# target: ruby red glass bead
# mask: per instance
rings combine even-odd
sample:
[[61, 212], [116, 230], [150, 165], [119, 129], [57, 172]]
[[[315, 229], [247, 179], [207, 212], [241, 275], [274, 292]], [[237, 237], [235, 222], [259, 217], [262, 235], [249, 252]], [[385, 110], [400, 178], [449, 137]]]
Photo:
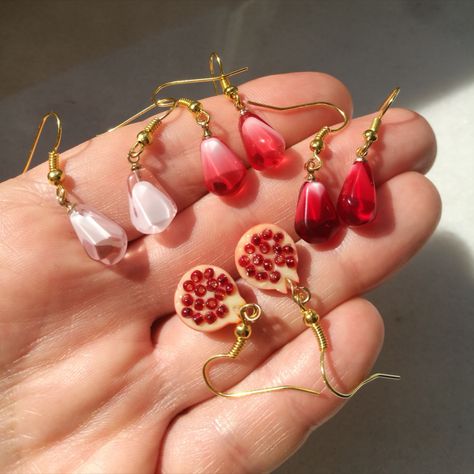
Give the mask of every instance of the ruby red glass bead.
[[241, 115], [239, 122], [239, 127], [243, 143], [246, 150], [249, 162], [254, 169], [263, 170], [277, 166], [283, 159], [286, 146], [285, 142], [282, 136], [269, 125], [256, 115], [250, 112], [246, 112]]
[[210, 137], [203, 140], [201, 144], [201, 154], [202, 166], [205, 184], [208, 190], [213, 193], [222, 196], [230, 195], [238, 191], [242, 184], [246, 174], [246, 169], [241, 160], [220, 140], [214, 137]]
[[311, 243], [323, 243], [329, 241], [339, 228], [339, 220], [335, 208], [323, 183], [316, 181], [307, 181], [301, 187], [298, 199], [295, 218], [295, 231], [305, 241]]
[[337, 208], [339, 216], [343, 222], [349, 226], [356, 226], [365, 224], [370, 222], [376, 217], [376, 191], [371, 168], [368, 162], [363, 161], [354, 162], [341, 190], [338, 200]]

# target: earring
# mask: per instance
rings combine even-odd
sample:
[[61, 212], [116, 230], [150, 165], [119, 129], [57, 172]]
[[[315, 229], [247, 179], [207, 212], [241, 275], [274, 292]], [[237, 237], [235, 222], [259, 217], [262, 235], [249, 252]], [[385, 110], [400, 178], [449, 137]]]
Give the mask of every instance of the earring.
[[[274, 129], [256, 114], [249, 111], [239, 95], [238, 88], [230, 83], [228, 76], [224, 74], [222, 61], [219, 55], [214, 51], [209, 58], [209, 66], [212, 77], [215, 77], [214, 86], [217, 94], [218, 91], [216, 82], [219, 82], [225, 96], [229, 98], [237, 110], [240, 114], [239, 125], [239, 129], [241, 136], [247, 155], [249, 163], [255, 170], [263, 170], [275, 167], [279, 165], [283, 159], [286, 146], [285, 141], [281, 134]], [[214, 62], [216, 62], [220, 72], [219, 76], [215, 76], [214, 67]], [[248, 101], [247, 104], [251, 104], [254, 102]]]
[[324, 184], [316, 178], [315, 173], [321, 169], [323, 163], [319, 155], [324, 147], [324, 140], [328, 134], [338, 132], [347, 126], [348, 120], [346, 113], [334, 104], [321, 102], [320, 104], [336, 111], [342, 116], [343, 123], [335, 128], [327, 126], [322, 127], [316, 134], [310, 144], [310, 148], [312, 152], [312, 157], [305, 163], [304, 167], [307, 173], [305, 181], [300, 189], [297, 204], [295, 218], [295, 231], [302, 239], [309, 243], [323, 243], [331, 239], [339, 229], [340, 225], [336, 210]]
[[357, 226], [369, 223], [375, 219], [376, 213], [376, 191], [371, 168], [366, 158], [370, 147], [378, 138], [378, 130], [382, 122], [382, 118], [400, 92], [400, 88], [396, 87], [389, 95], [379, 109], [379, 114], [374, 118], [370, 127], [363, 134], [365, 142], [363, 146], [359, 147], [356, 152], [356, 157], [342, 187], [337, 204], [337, 208], [340, 219], [348, 226]]
[[77, 236], [88, 256], [92, 259], [108, 265], [116, 264], [122, 259], [126, 252], [128, 241], [125, 231], [115, 222], [98, 212], [82, 204], [77, 204], [69, 201], [66, 189], [62, 183], [64, 176], [63, 170], [59, 167], [59, 156], [58, 149], [60, 145], [62, 134], [62, 125], [59, 116], [54, 112], [49, 112], [42, 118], [25, 166], [23, 171], [23, 175], [29, 168], [44, 127], [48, 119], [53, 116], [56, 120], [57, 128], [56, 142], [49, 154], [49, 171], [47, 177], [49, 182], [55, 186], [58, 203], [67, 210], [71, 224]]
[[226, 326], [235, 324], [234, 334], [236, 339], [230, 350], [226, 353], [212, 356], [204, 364], [202, 370], [203, 378], [208, 388], [215, 394], [223, 397], [234, 398], [263, 393], [285, 390], [293, 390], [308, 393], [314, 395], [320, 395], [315, 391], [307, 388], [288, 385], [277, 386], [230, 393], [219, 390], [213, 386], [209, 373], [210, 365], [217, 360], [228, 359], [234, 360], [238, 357], [252, 333], [252, 325], [261, 317], [262, 309], [258, 304], [247, 303], [239, 293], [237, 285], [229, 273], [219, 267], [211, 265], [199, 265], [186, 272], [179, 282], [175, 293], [174, 302], [176, 312], [184, 324], [193, 329], [205, 332], [213, 332], [221, 329]]
[[158, 107], [167, 107], [174, 108], [180, 106], [184, 107], [193, 114], [196, 122], [202, 129], [203, 133], [203, 138], [200, 149], [202, 166], [205, 186], [211, 192], [220, 196], [227, 196], [235, 194], [242, 186], [247, 170], [242, 162], [228, 146], [221, 140], [213, 136], [210, 129], [210, 114], [203, 108], [201, 103], [191, 99], [183, 98], [177, 99], [169, 98], [156, 100], [155, 94], [155, 102]]
[[392, 379], [397, 380], [400, 376], [381, 373], [376, 373], [361, 382], [354, 388], [348, 392], [342, 392], [335, 388], [329, 381], [326, 373], [325, 356], [328, 346], [327, 340], [320, 322], [320, 317], [314, 309], [308, 307], [307, 304], [311, 298], [311, 294], [308, 289], [300, 285], [297, 270], [298, 257], [295, 244], [292, 238], [280, 227], [270, 224], [261, 224], [251, 228], [242, 236], [237, 245], [235, 255], [235, 262], [240, 275], [251, 285], [262, 290], [275, 290], [281, 293], [290, 294], [291, 298], [298, 306], [305, 325], [313, 331], [318, 342], [320, 353], [320, 370], [324, 383], [332, 393], [341, 398], [350, 398], [363, 386], [377, 378]]
[[128, 178], [128, 188], [130, 219], [135, 228], [140, 232], [144, 234], [154, 234], [163, 232], [171, 223], [176, 215], [177, 211], [176, 203], [162, 187], [158, 181], [149, 170], [143, 167], [140, 163], [141, 156], [146, 147], [152, 143], [153, 133], [162, 122], [164, 118], [170, 114], [173, 108], [170, 108], [164, 115], [155, 118], [141, 131], [137, 135], [137, 139], [135, 143], [129, 151], [127, 157], [131, 167], [131, 173]]

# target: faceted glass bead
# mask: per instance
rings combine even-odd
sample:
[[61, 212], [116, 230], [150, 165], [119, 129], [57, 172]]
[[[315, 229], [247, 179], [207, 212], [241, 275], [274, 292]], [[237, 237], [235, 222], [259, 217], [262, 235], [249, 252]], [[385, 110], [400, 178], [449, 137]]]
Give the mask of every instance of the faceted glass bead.
[[107, 265], [113, 265], [119, 262], [125, 254], [127, 248], [128, 240], [125, 231], [116, 223], [98, 212], [78, 203], [69, 213], [69, 219], [76, 234], [86, 252], [91, 259], [99, 261]]
[[323, 183], [316, 181], [307, 181], [301, 187], [298, 199], [295, 218], [295, 231], [305, 241], [311, 243], [323, 243], [329, 240], [336, 233], [339, 228], [339, 220], [335, 208]]
[[286, 147], [283, 137], [269, 125], [256, 115], [250, 112], [246, 112], [240, 116], [239, 125], [241, 135], [248, 157], [249, 163], [254, 169], [261, 170], [275, 167], [283, 160]]
[[375, 186], [370, 165], [365, 161], [354, 162], [341, 190], [338, 200], [337, 208], [339, 216], [344, 223], [350, 226], [356, 226], [365, 224], [370, 222], [375, 218], [376, 212], [376, 193]]
[[168, 227], [176, 215], [177, 211], [177, 207], [175, 203], [171, 198], [161, 187], [158, 182], [148, 170], [141, 168], [132, 172], [128, 178], [129, 206], [130, 216], [132, 223], [137, 230], [144, 234], [153, 234], [162, 232]]
[[220, 140], [214, 137], [210, 137], [203, 140], [201, 144], [201, 157], [205, 184], [208, 190], [213, 193], [222, 196], [229, 195], [235, 193], [241, 186], [246, 174], [246, 169], [241, 160]]

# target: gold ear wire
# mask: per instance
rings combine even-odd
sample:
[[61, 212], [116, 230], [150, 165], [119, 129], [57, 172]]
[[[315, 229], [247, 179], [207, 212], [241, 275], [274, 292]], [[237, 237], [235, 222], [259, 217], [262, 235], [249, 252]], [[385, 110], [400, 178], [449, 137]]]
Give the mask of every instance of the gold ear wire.
[[400, 87], [395, 87], [386, 98], [380, 107], [378, 115], [373, 119], [371, 125], [363, 134], [365, 142], [363, 146], [359, 147], [356, 152], [356, 156], [363, 161], [367, 155], [368, 151], [371, 146], [378, 138], [378, 131], [382, 122], [382, 118], [385, 114], [394, 101], [398, 95], [400, 91]]
[[320, 353], [320, 371], [325, 385], [334, 395], [345, 399], [350, 398], [365, 385], [379, 378], [394, 380], [399, 380], [401, 376], [383, 373], [375, 373], [362, 381], [358, 385], [348, 392], [342, 392], [336, 389], [330, 382], [326, 373], [325, 358], [325, 354], [328, 347], [327, 341], [323, 330], [320, 324], [320, 316], [315, 310], [306, 306], [311, 297], [309, 290], [305, 287], [299, 286], [291, 280], [287, 279], [287, 284], [291, 292], [291, 295], [294, 301], [299, 306], [305, 325], [313, 331], [318, 342]]
[[252, 329], [250, 324], [256, 321], [260, 318], [262, 311], [260, 306], [256, 304], [246, 304], [240, 308], [240, 317], [241, 321], [236, 327], [234, 332], [236, 340], [232, 347], [227, 353], [214, 355], [207, 360], [203, 366], [202, 371], [204, 380], [208, 388], [216, 395], [228, 398], [238, 398], [253, 395], [285, 390], [291, 390], [308, 393], [314, 395], [318, 395], [321, 393], [314, 390], [302, 387], [287, 385], [276, 386], [237, 392], [223, 392], [214, 387], [210, 379], [209, 370], [210, 363], [222, 359], [236, 359], [243, 349], [244, 346], [251, 335]]

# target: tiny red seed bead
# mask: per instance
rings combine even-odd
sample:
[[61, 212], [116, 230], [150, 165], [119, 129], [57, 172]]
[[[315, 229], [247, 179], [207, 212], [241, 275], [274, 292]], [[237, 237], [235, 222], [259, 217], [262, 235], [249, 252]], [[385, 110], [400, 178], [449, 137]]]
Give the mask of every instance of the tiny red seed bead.
[[184, 282], [183, 285], [184, 290], [189, 292], [193, 291], [195, 287], [194, 283], [190, 280], [188, 280]]
[[219, 285], [217, 280], [213, 278], [209, 279], [206, 286], [208, 291], [214, 291]]
[[253, 264], [258, 266], [262, 264], [264, 260], [262, 255], [258, 254], [257, 254], [253, 257], [252, 262]]
[[280, 272], [276, 271], [272, 271], [271, 273], [270, 271], [269, 277], [270, 281], [274, 283], [278, 282], [280, 280], [281, 276]]
[[196, 313], [194, 317], [193, 316], [193, 321], [198, 325], [202, 324], [204, 320], [203, 316], [199, 313]]
[[195, 300], [194, 305], [195, 310], [201, 311], [204, 307], [204, 300], [200, 298], [199, 298]]
[[214, 323], [216, 321], [217, 317], [215, 313], [213, 312], [207, 312], [205, 316], [206, 321], [210, 324]]
[[261, 243], [263, 244], [260, 244], [259, 249], [262, 254], [267, 254], [269, 252], [270, 248], [269, 244], [265, 242]]
[[224, 300], [225, 296], [225, 290], [221, 288], [219, 288], [215, 290], [215, 294], [214, 295], [216, 299], [220, 301]]
[[199, 270], [196, 270], [192, 272], [191, 276], [191, 280], [195, 283], [197, 283], [201, 281], [203, 277], [203, 273]]
[[248, 256], [244, 255], [243, 255], [239, 258], [238, 262], [240, 266], [245, 267], [250, 263], [250, 260]]
[[181, 314], [183, 317], [188, 318], [192, 316], [193, 314], [193, 310], [191, 308], [187, 307], [186, 307], [182, 309]]
[[251, 238], [251, 243], [257, 246], [259, 245], [261, 241], [261, 237], [257, 234], [253, 234]]
[[275, 254], [281, 254], [282, 252], [282, 247], [278, 244], [274, 244], [276, 245], [273, 245], [272, 249]]
[[285, 260], [288, 267], [291, 268], [295, 266], [295, 261], [294, 257], [290, 255], [291, 256], [287, 256]]
[[228, 279], [226, 275], [222, 274], [220, 274], [217, 278], [218, 283], [222, 286], [226, 284], [228, 281]]
[[258, 272], [255, 277], [258, 281], [268, 280], [268, 274], [265, 272]]
[[213, 298], [209, 298], [206, 303], [206, 307], [210, 309], [214, 309], [216, 308], [218, 303], [217, 299]]
[[204, 272], [204, 277], [207, 279], [209, 279], [213, 277], [215, 272], [213, 268], [207, 268]]
[[281, 255], [277, 255], [274, 260], [276, 265], [279, 266], [283, 266], [285, 263], [285, 257]]
[[216, 309], [216, 313], [218, 317], [223, 317], [228, 313], [228, 309], [226, 305], [222, 304]]
[[273, 234], [272, 230], [270, 229], [266, 229], [262, 231], [262, 237], [266, 240], [268, 240], [272, 238]]
[[227, 283], [225, 286], [225, 290], [228, 295], [230, 295], [234, 290], [234, 285], [231, 283]]
[[263, 264], [264, 269], [268, 271], [273, 270], [274, 266], [272, 261], [269, 259], [265, 259], [264, 263]]
[[190, 306], [192, 305], [194, 300], [192, 296], [190, 294], [186, 294], [182, 296], [182, 304], [186, 306]]
[[293, 247], [289, 245], [284, 245], [282, 249], [284, 253], [288, 254], [292, 254], [294, 251]]
[[204, 285], [201, 284], [197, 286], [194, 291], [197, 296], [203, 296], [205, 295], [207, 290], [206, 289]]
[[274, 234], [273, 239], [276, 242], [280, 242], [284, 237], [283, 233], [279, 232], [278, 232]]
[[253, 254], [255, 251], [255, 246], [251, 244], [246, 244], [244, 248], [244, 249], [247, 254]]
[[246, 272], [249, 277], [251, 277], [255, 275], [256, 270], [254, 265], [251, 264], [246, 267]]

